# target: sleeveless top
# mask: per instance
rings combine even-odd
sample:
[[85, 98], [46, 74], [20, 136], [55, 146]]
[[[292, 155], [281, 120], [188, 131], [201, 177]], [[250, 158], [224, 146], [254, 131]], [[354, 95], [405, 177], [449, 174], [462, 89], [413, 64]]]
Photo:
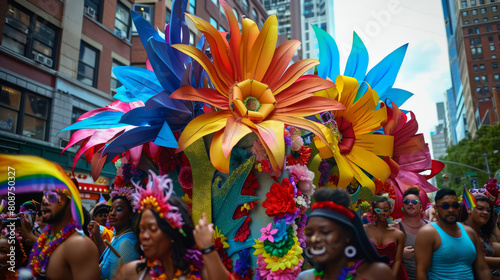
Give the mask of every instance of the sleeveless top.
[[446, 279], [450, 280], [454, 279], [473, 280], [474, 278], [472, 266], [476, 258], [476, 250], [474, 245], [461, 223], [457, 223], [461, 231], [461, 237], [457, 238], [450, 236], [435, 223], [430, 223], [437, 231], [441, 240], [440, 248], [433, 252], [431, 265], [428, 274], [428, 280], [437, 280]]
[[[407, 259], [405, 258], [402, 259], [403, 266], [404, 266], [407, 273], [409, 279], [411, 280], [415, 279], [416, 268], [414, 255], [413, 257]], [[405, 231], [404, 227], [400, 221], [399, 225], [399, 229], [405, 234], [405, 247], [408, 246], [414, 247], [416, 238], [416, 235], [410, 234], [409, 233]], [[424, 225], [429, 223], [427, 221], [423, 219]]]
[[[380, 246], [371, 240], [370, 240], [378, 252], [380, 256], [387, 256], [389, 257], [391, 262], [390, 263], [391, 268], [393, 266], [397, 250], [397, 242], [393, 240], [390, 241], [384, 245]], [[401, 263], [401, 267], [399, 273], [398, 280], [408, 280], [408, 277], [405, 269], [403, 265]]]
[[130, 228], [122, 234], [117, 236], [115, 235], [111, 243], [114, 248], [119, 252], [122, 257], [121, 259], [116, 256], [109, 248], [106, 248], [100, 257], [99, 261], [101, 266], [101, 275], [102, 279], [107, 280], [112, 279], [120, 267], [120, 263], [123, 262], [123, 266], [124, 265], [129, 262], [140, 259], [140, 255], [134, 248], [136, 242], [137, 242], [135, 233]]

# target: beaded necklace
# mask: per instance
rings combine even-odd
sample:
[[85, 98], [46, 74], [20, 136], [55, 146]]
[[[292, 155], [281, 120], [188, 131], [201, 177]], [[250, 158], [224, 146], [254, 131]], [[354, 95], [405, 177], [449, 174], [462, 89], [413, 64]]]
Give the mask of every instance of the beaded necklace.
[[43, 233], [39, 237], [36, 244], [33, 247], [30, 257], [29, 263], [29, 267], [32, 271], [35, 278], [41, 274], [44, 275], [51, 255], [56, 248], [63, 242], [72, 234], [76, 231], [76, 225], [74, 221], [72, 221], [65, 226], [55, 235], [56, 239], [49, 241], [49, 236], [53, 225], [47, 225]]
[[[342, 269], [340, 274], [337, 277], [338, 280], [349, 280], [353, 279], [356, 274], [356, 271], [357, 267], [365, 260], [359, 260], [355, 262], [354, 261], [350, 261], [347, 266], [346, 266]], [[324, 271], [320, 271], [318, 272], [315, 268], [314, 271], [315, 280], [320, 280], [322, 279], [324, 275]]]

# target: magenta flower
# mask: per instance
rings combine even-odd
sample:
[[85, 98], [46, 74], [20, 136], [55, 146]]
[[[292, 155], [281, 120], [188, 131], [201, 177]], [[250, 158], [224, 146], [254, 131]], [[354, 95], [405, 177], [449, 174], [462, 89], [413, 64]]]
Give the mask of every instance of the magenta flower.
[[266, 228], [262, 228], [260, 231], [264, 234], [258, 239], [261, 241], [265, 241], [266, 239], [270, 241], [270, 242], [274, 242], [274, 238], [272, 235], [276, 234], [278, 231], [278, 229], [272, 229], [272, 223], [269, 223]]

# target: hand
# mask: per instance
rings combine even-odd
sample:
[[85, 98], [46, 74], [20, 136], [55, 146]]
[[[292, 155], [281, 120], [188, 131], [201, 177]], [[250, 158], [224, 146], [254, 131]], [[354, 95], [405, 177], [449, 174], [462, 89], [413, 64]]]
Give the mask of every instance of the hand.
[[208, 224], [206, 215], [204, 212], [201, 219], [200, 219], [193, 232], [194, 237], [196, 244], [200, 250], [201, 249], [206, 248], [212, 245], [214, 245], [214, 233], [213, 224]]
[[[21, 219], [21, 225], [20, 232], [23, 238], [25, 238], [29, 235], [33, 233], [32, 232], [33, 227], [29, 220], [25, 216], [24, 219]], [[23, 214], [26, 215], [28, 214]]]
[[100, 237], [100, 229], [99, 225], [96, 221], [92, 220], [93, 221], [90, 221], [87, 228], [91, 239], [95, 241], [93, 242], [96, 242], [98, 238], [99, 235]]
[[406, 246], [405, 248], [404, 246], [403, 258], [407, 259], [411, 259], [409, 258], [414, 257], [414, 248], [411, 246]]

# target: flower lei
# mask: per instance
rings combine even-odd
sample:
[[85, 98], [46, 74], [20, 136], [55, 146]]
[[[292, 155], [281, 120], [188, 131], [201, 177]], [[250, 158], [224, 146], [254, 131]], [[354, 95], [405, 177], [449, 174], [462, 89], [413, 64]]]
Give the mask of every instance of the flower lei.
[[47, 225], [43, 233], [39, 237], [36, 244], [33, 247], [30, 257], [29, 263], [29, 267], [32, 271], [34, 276], [36, 277], [42, 273], [44, 274], [49, 261], [50, 257], [54, 250], [72, 234], [76, 231], [76, 225], [74, 221], [71, 221], [58, 232], [55, 236], [57, 237], [55, 240], [47, 242], [50, 233], [52, 229], [52, 225]]
[[[164, 272], [163, 269], [161, 262], [157, 259], [152, 260], [148, 259], [147, 262], [147, 266], [149, 269], [149, 276], [150, 276], [152, 280], [167, 280], [168, 278]], [[187, 277], [184, 279], [191, 280], [197, 280], [201, 279], [201, 274], [191, 265], [190, 264], [190, 269], [191, 271]], [[181, 279], [178, 277], [183, 276], [183, 272], [181, 269], [177, 269], [175, 273], [174, 272], [174, 276], [173, 280], [177, 279]]]
[[[353, 279], [356, 274], [357, 267], [365, 260], [359, 260], [357, 261], [350, 261], [347, 266], [346, 266], [342, 269], [340, 274], [337, 277], [338, 280], [349, 280]], [[315, 280], [321, 280], [324, 275], [324, 271], [318, 271], [314, 269]]]

